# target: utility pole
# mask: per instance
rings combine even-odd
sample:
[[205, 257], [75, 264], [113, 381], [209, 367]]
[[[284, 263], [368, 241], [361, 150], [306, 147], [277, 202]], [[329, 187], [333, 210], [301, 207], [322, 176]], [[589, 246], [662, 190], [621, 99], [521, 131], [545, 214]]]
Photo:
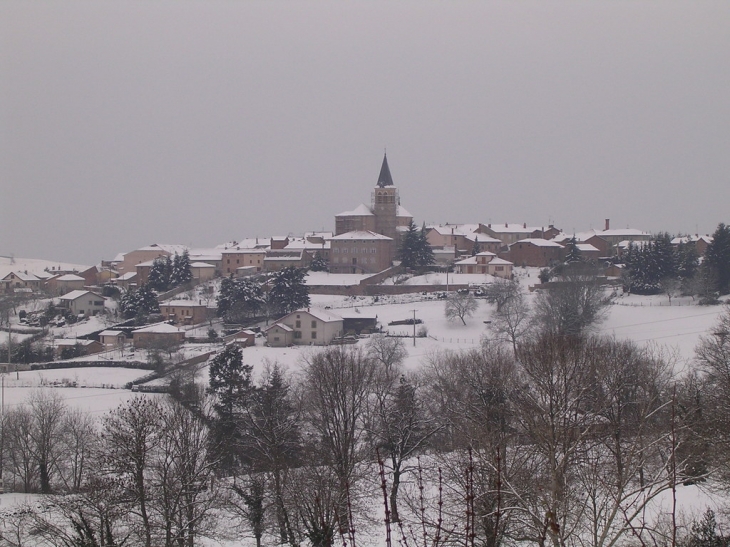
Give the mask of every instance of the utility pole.
[[415, 348], [416, 344], [416, 311], [418, 311], [414, 309], [413, 312], [413, 345]]

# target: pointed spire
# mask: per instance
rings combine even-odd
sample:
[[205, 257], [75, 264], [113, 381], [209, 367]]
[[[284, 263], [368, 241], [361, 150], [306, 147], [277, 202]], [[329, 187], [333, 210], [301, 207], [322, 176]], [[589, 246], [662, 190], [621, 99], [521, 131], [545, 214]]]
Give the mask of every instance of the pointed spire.
[[388, 186], [392, 186], [393, 182], [391, 174], [389, 168], [387, 160], [387, 154], [384, 154], [384, 157], [379, 176], [377, 186], [381, 187]]

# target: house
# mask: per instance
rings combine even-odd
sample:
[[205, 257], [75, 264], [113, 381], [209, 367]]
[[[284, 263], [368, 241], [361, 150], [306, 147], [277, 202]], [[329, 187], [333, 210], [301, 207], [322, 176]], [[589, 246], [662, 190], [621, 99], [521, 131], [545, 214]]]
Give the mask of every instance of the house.
[[93, 292], [85, 290], [74, 290], [60, 297], [59, 302], [60, 307], [68, 310], [72, 315], [79, 315], [83, 314], [87, 316], [92, 316], [104, 311], [104, 307], [105, 297]]
[[122, 289], [128, 290], [132, 287], [137, 285], [137, 272], [128, 272], [121, 275], [115, 279], [113, 281], [116, 286]]
[[209, 319], [214, 311], [209, 309], [206, 304], [198, 301], [188, 300], [171, 300], [160, 305], [160, 312], [166, 320], [172, 321], [176, 325], [193, 325], [203, 323]]
[[355, 273], [360, 274], [380, 272], [390, 267], [393, 259], [394, 247], [392, 238], [372, 231], [355, 231], [333, 236], [330, 240], [331, 247], [330, 251], [331, 257], [329, 264], [330, 273]]
[[498, 257], [493, 252], [482, 252], [473, 256], [458, 261], [454, 263], [455, 272], [458, 273], [491, 275], [505, 279], [511, 279], [512, 275], [513, 263]]
[[549, 224], [547, 229], [543, 227], [528, 226], [526, 223], [518, 224], [504, 223], [506, 224], [490, 224], [485, 225], [480, 225], [479, 231], [500, 240], [504, 246], [508, 246], [522, 239], [551, 239], [560, 234], [560, 230]]
[[135, 270], [137, 265], [144, 262], [150, 262], [156, 258], [163, 256], [168, 256], [172, 257], [175, 253], [182, 255], [187, 248], [183, 245], [159, 244], [153, 244], [118, 256], [112, 261], [117, 271], [121, 274]]
[[308, 252], [303, 249], [295, 249], [291, 250], [285, 249], [269, 249], [266, 253], [263, 263], [264, 267], [264, 271], [269, 272], [278, 271], [287, 267], [307, 268], [311, 262], [312, 257]]
[[[314, 308], [304, 310], [297, 310], [282, 318], [265, 331], [269, 346], [284, 346], [293, 344], [300, 345], [327, 345], [336, 337], [342, 335], [344, 324], [343, 318], [327, 311]], [[291, 331], [291, 338], [287, 335]]]
[[103, 331], [99, 334], [100, 342], [103, 346], [108, 347], [123, 347], [127, 340], [127, 336], [124, 331], [109, 329]]
[[46, 282], [47, 291], [51, 294], [63, 294], [77, 290], [82, 290], [87, 285], [85, 278], [74, 274], [63, 274], [65, 275], [56, 276], [49, 278]]
[[457, 251], [457, 255], [470, 254], [476, 248], [477, 252], [486, 251], [496, 253], [501, 249], [502, 243], [500, 240], [478, 231], [481, 225], [477, 224], [447, 224], [444, 225], [440, 224], [428, 226], [426, 230], [426, 238], [433, 249], [449, 248], [454, 247]]
[[603, 257], [609, 256], [611, 252], [611, 246], [607, 240], [602, 237], [594, 230], [592, 230], [585, 232], [578, 232], [571, 234], [562, 233], [552, 239], [552, 240], [564, 246], [567, 245], [568, 241], [575, 239], [577, 244], [586, 244], [592, 246], [598, 250], [598, 256]]
[[266, 257], [266, 248], [253, 248], [255, 249], [234, 247], [222, 250], [222, 260], [221, 271], [223, 276], [228, 277], [232, 275], [237, 275], [237, 269], [245, 267], [251, 267], [255, 268], [255, 272], [259, 272], [263, 271], [264, 265], [264, 260]]
[[104, 346], [99, 342], [94, 340], [78, 339], [56, 339], [54, 342], [54, 358], [59, 359], [67, 358], [70, 352], [72, 357], [88, 355], [104, 351]]
[[699, 235], [695, 234], [695, 235], [680, 237], [676, 237], [671, 240], [671, 244], [676, 247], [682, 244], [694, 246], [698, 256], [703, 256], [707, 248], [713, 241], [713, 236], [709, 235]]
[[580, 257], [584, 260], [593, 262], [599, 259], [602, 255], [599, 249], [594, 246], [590, 244], [584, 243], [577, 243], [576, 248], [578, 252]]
[[193, 279], [198, 282], [204, 282], [213, 279], [215, 276], [216, 270], [216, 266], [212, 264], [205, 262], [201, 262], [197, 261], [190, 264], [190, 269]]
[[547, 240], [539, 238], [526, 238], [509, 245], [509, 251], [500, 256], [518, 266], [545, 267], [551, 266], [562, 261], [565, 254], [565, 248], [561, 245], [551, 240]]
[[8, 293], [18, 292], [19, 289], [30, 291], [36, 291], [40, 289], [41, 281], [37, 276], [26, 271], [15, 271], [7, 274], [0, 281], [0, 287], [3, 293]]
[[235, 344], [243, 348], [250, 347], [255, 345], [255, 340], [256, 332], [246, 329], [244, 329], [233, 334], [229, 336], [225, 337], [226, 342]]
[[185, 331], [168, 323], [158, 323], [136, 329], [132, 333], [132, 338], [135, 347], [142, 348], [148, 348], [171, 347], [178, 344], [182, 344], [185, 339]]
[[264, 330], [268, 345], [272, 347], [287, 347], [293, 345], [294, 341], [294, 329], [286, 325], [277, 322]]

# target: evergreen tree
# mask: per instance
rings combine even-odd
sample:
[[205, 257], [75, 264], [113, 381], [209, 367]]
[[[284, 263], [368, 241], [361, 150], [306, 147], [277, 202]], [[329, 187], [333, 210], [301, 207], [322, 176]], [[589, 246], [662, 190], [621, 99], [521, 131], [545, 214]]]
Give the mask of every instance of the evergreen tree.
[[191, 270], [190, 260], [188, 251], [184, 250], [181, 256], [175, 253], [172, 264], [170, 279], [170, 284], [174, 287], [190, 282], [193, 278]]
[[[435, 260], [432, 248], [427, 238], [425, 222], [419, 233], [418, 242], [417, 265], [422, 267], [433, 264]], [[477, 246], [475, 239], [475, 246]]]
[[574, 235], [566, 244], [567, 253], [564, 262], [569, 264], [571, 263], [582, 262], [582, 257], [580, 256], [580, 252], [577, 246], [577, 241]]
[[254, 388], [251, 380], [252, 366], [243, 364], [241, 347], [232, 344], [228, 346], [212, 360], [209, 370], [209, 382], [208, 393], [216, 397], [212, 407], [216, 413], [216, 418], [213, 425], [213, 436], [216, 447], [221, 452], [221, 464], [224, 469], [230, 471], [238, 465], [240, 456], [238, 449], [241, 443], [241, 432], [238, 426], [240, 418], [250, 403]]
[[148, 285], [143, 284], [138, 289], [127, 291], [120, 301], [120, 310], [125, 318], [130, 318], [139, 317], [153, 313], [159, 312], [159, 306], [156, 295]]
[[317, 251], [314, 256], [311, 264], [310, 265], [309, 269], [314, 272], [325, 272], [329, 271], [329, 266], [327, 261], [321, 253]]
[[720, 223], [713, 235], [713, 241], [709, 244], [705, 253], [704, 265], [708, 267], [716, 279], [716, 290], [721, 294], [728, 294], [730, 291], [730, 226]]
[[306, 275], [306, 270], [289, 266], [275, 273], [271, 278], [271, 288], [268, 295], [268, 300], [271, 307], [275, 313], [283, 315], [300, 308], [306, 307], [310, 305], [309, 291], [304, 282]]
[[172, 270], [172, 263], [169, 256], [160, 256], [162, 257], [155, 258], [149, 273], [147, 283], [151, 289], [161, 292], [167, 291], [170, 287]]
[[411, 219], [407, 231], [403, 234], [397, 256], [401, 262], [401, 266], [408, 268], [415, 268], [421, 266], [426, 266], [435, 262], [432, 248], [427, 239], [426, 234], [425, 223], [419, 231]]
[[239, 322], [247, 318], [254, 317], [261, 312], [265, 304], [265, 298], [261, 284], [253, 279], [247, 278], [240, 279], [224, 278], [221, 283], [219, 294], [217, 300], [217, 315], [224, 318], [228, 322]]
[[418, 264], [419, 242], [420, 237], [417, 228], [411, 219], [406, 232], [402, 235], [399, 249], [398, 250], [397, 257], [400, 261], [402, 266], [406, 268], [415, 268]]

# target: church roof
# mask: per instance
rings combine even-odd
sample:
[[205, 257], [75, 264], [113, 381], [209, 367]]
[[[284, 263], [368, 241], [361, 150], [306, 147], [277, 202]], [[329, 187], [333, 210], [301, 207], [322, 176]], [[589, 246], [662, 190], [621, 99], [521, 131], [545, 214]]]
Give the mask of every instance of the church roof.
[[378, 179], [377, 186], [381, 187], [394, 185], [387, 161], [387, 155], [384, 155], [384, 157], [380, 172]]

